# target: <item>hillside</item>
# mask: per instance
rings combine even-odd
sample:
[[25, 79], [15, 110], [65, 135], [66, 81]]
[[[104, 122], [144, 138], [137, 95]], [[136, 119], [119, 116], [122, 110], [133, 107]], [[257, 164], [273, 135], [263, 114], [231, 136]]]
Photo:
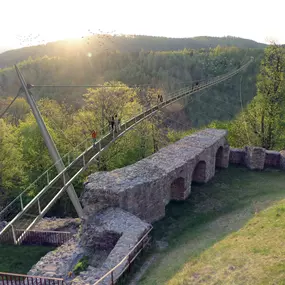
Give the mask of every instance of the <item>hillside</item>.
[[[107, 81], [120, 81], [128, 85], [150, 85], [156, 88], [161, 88], [165, 94], [179, 89], [192, 81], [202, 80], [220, 75], [239, 67], [240, 63], [247, 61], [252, 54], [256, 61], [245, 71], [242, 94], [244, 105], [255, 95], [255, 78], [258, 71], [260, 60], [264, 51], [260, 49], [240, 49], [233, 47], [218, 47], [210, 50], [199, 49], [195, 50], [170, 51], [144, 52], [104, 52], [87, 57], [85, 53], [80, 53], [75, 56], [55, 57], [49, 57], [39, 58], [35, 60], [29, 59], [20, 63], [23, 73], [29, 83], [36, 85], [48, 85], [101, 84]], [[188, 106], [186, 111], [196, 127], [216, 120], [225, 120], [233, 118], [240, 110], [239, 79], [235, 78], [204, 93], [202, 98], [192, 97], [196, 101]], [[77, 108], [81, 105], [81, 99], [85, 89], [73, 88], [64, 88], [58, 89], [42, 88], [34, 91], [37, 98], [48, 97], [56, 100], [61, 103], [65, 101]], [[14, 97], [18, 90], [18, 80], [13, 68], [0, 70], [0, 97]]]
[[203, 49], [214, 48], [218, 46], [224, 47], [233, 46], [240, 48], [263, 48], [267, 45], [255, 42], [256, 41], [241, 38], [231, 37], [205, 37], [183, 38], [173, 38], [144, 36], [117, 36], [104, 35], [100, 36], [94, 36], [76, 40], [68, 40], [53, 42], [43, 45], [20, 48], [21, 49], [11, 50], [0, 54], [0, 68], [11, 66], [30, 57], [55, 56], [65, 57], [66, 56], [76, 56], [83, 53], [92, 52], [93, 54], [108, 50], [109, 51], [132, 52], [138, 52], [142, 50], [147, 51], [173, 51], [187, 49]]
[[253, 171], [240, 167], [231, 166], [227, 169], [218, 171], [213, 179], [205, 185], [194, 185], [189, 198], [183, 202], [172, 202], [167, 207], [167, 217], [154, 224], [154, 240], [169, 246], [163, 249], [157, 247], [153, 253], [158, 257], [144, 275], [139, 283], [141, 285], [158, 285], [162, 284], [173, 285], [217, 284], [234, 285], [252, 284], [256, 285], [269, 284], [284, 285], [285, 276], [284, 247], [285, 210], [284, 203], [285, 194], [283, 185], [285, 180], [284, 173], [277, 170]]
[[284, 241], [285, 213], [285, 200], [282, 200], [280, 203], [256, 215], [247, 225], [237, 232], [232, 234], [220, 242], [219, 242], [204, 252], [201, 256], [190, 261], [184, 267], [168, 284], [170, 285], [187, 284], [200, 284], [205, 282], [210, 285], [215, 284], [285, 284], [285, 265], [284, 256], [285, 252]]

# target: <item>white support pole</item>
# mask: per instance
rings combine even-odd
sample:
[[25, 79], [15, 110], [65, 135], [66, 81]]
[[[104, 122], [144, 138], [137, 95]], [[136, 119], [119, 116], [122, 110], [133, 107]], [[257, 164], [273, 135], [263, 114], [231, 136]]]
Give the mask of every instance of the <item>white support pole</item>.
[[46, 173], [47, 175], [47, 184], [51, 183], [50, 182], [48, 169]]
[[22, 211], [24, 207], [23, 207], [22, 194], [20, 194], [20, 199], [21, 209]]
[[13, 238], [14, 244], [17, 245], [17, 241], [14, 228], [13, 225], [13, 223], [11, 226]]
[[37, 202], [38, 200], [38, 209], [40, 215], [41, 213], [40, 200], [38, 198]]
[[[38, 109], [36, 103], [33, 98], [30, 94], [27, 88], [27, 85], [20, 71], [16, 65], [15, 64], [15, 68], [20, 81], [23, 88], [25, 92], [27, 100], [30, 106], [38, 124], [40, 130], [44, 139], [46, 145], [59, 173], [65, 169], [64, 165], [57, 149], [52, 138], [49, 133], [43, 120], [39, 110]], [[80, 203], [76, 193], [72, 184], [71, 183], [67, 189], [67, 192], [75, 208], [77, 213], [80, 218], [83, 216], [83, 211]], [[65, 174], [64, 177], [65, 179]]]
[[86, 163], [85, 160], [85, 155], [83, 153], [83, 165], [84, 167]]

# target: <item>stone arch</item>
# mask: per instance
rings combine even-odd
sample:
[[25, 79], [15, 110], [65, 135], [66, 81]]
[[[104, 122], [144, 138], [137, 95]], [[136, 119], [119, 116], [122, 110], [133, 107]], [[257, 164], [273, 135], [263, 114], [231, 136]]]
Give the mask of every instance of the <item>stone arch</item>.
[[217, 151], [216, 153], [215, 162], [215, 166], [219, 168], [223, 167], [223, 160], [224, 150], [223, 146], [220, 146]]
[[185, 183], [185, 179], [181, 177], [178, 177], [180, 178], [176, 178], [171, 184], [170, 189], [170, 199], [173, 200], [184, 200], [186, 191]]
[[199, 161], [194, 170], [192, 176], [192, 181], [200, 183], [202, 183], [206, 182], [206, 162], [204, 161]]

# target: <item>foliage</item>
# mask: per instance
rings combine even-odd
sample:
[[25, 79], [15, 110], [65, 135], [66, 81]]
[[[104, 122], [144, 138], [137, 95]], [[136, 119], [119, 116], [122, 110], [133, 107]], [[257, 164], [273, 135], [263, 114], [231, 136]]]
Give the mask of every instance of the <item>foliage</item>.
[[[192, 185], [191, 194], [186, 201], [172, 202], [166, 207], [166, 217], [154, 224], [153, 237], [155, 241], [165, 241], [169, 246], [163, 250], [153, 248], [152, 254], [156, 257], [154, 266], [150, 266], [138, 284], [144, 285], [173, 284], [270, 284], [269, 280], [278, 280], [284, 276], [284, 271], [278, 271], [284, 264], [284, 249], [282, 245], [284, 238], [284, 200], [285, 196], [284, 187], [285, 177], [283, 171], [270, 170], [259, 172], [253, 172], [243, 168], [231, 166], [227, 169], [218, 171], [213, 179], [205, 185]], [[262, 213], [261, 211], [280, 200], [280, 204]]]
[[245, 114], [248, 123], [252, 131], [259, 141], [259, 145], [267, 149], [271, 149], [275, 147], [281, 132], [284, 131], [284, 124], [281, 123], [285, 118], [283, 114], [285, 105], [284, 73], [285, 61], [285, 52], [283, 47], [273, 44], [266, 49], [264, 58], [261, 64], [261, 67], [257, 82], [257, 95], [247, 109]]
[[20, 141], [18, 137], [16, 128], [11, 125], [6, 123], [3, 119], [0, 119], [0, 209], [10, 200], [21, 191], [24, 184], [26, 180], [26, 174], [24, 171], [24, 165], [23, 150], [22, 152]]
[[87, 256], [83, 256], [85, 257], [82, 257], [74, 267], [73, 270], [73, 272], [76, 276], [80, 274], [80, 272], [85, 271], [86, 271], [89, 265], [89, 260]]
[[[255, 57], [256, 62], [243, 73], [243, 100], [245, 104], [251, 100], [255, 91], [255, 77], [263, 50], [253, 49], [244, 50], [234, 47], [225, 47], [219, 46], [208, 49], [185, 49], [178, 51], [162, 51], [106, 52], [95, 53], [87, 58], [85, 53], [57, 55], [47, 54], [40, 58], [27, 58], [19, 64], [27, 82], [46, 85], [53, 84], [102, 84], [102, 88], [38, 88], [31, 89], [33, 96], [37, 101], [40, 111], [61, 155], [64, 155], [85, 139], [91, 138], [90, 131], [96, 129], [99, 137], [107, 132], [109, 119], [117, 112], [123, 123], [136, 114], [157, 103], [158, 94], [162, 94], [165, 99], [169, 93], [195, 81], [223, 74], [237, 68], [251, 56]], [[92, 165], [74, 184], [76, 191], [80, 195], [85, 178], [91, 171], [108, 170], [126, 166], [150, 155], [169, 142], [172, 142], [210, 123], [214, 120], [228, 121], [241, 111], [240, 101], [227, 94], [239, 94], [239, 86], [240, 78], [230, 80], [204, 93], [195, 95], [189, 100], [181, 101], [182, 110], [177, 110], [171, 105], [167, 110], [154, 116], [138, 126], [111, 146], [100, 159], [100, 165]], [[1, 189], [5, 196], [0, 200], [6, 204], [19, 192], [30, 184], [52, 164], [51, 159], [33, 116], [23, 98], [18, 98], [4, 118], [5, 136], [0, 147], [0, 157], [4, 157], [0, 163]], [[0, 93], [1, 107], [8, 104], [19, 90], [18, 80], [12, 67], [0, 70]], [[50, 212], [50, 214], [62, 216], [68, 213], [72, 216], [72, 206], [65, 194]], [[244, 144], [246, 136], [240, 136], [243, 131], [230, 122], [232, 130], [239, 133], [230, 134], [233, 146]], [[190, 132], [184, 125], [176, 134], [170, 123], [173, 119], [181, 122], [181, 126], [190, 121]], [[83, 146], [74, 151], [74, 156], [83, 150]], [[45, 181], [43, 178], [37, 185], [39, 189]], [[133, 88], [129, 86], [137, 84], [141, 86]], [[6, 157], [8, 150], [12, 155]], [[183, 104], [187, 105], [183, 111]], [[35, 194], [31, 191], [30, 196]]]
[[261, 63], [260, 72], [257, 81], [257, 94], [244, 110], [231, 121], [224, 121], [226, 122], [217, 121], [213, 122], [208, 126], [218, 128], [226, 128], [229, 132], [229, 137], [228, 137], [230, 145], [236, 147], [242, 147], [246, 145], [251, 145], [260, 146], [269, 149], [274, 149], [279, 150], [285, 147], [284, 143], [285, 119], [284, 115], [285, 103], [285, 83], [284, 79], [285, 53], [284, 47], [273, 44], [265, 49], [265, 53], [264, 58]]

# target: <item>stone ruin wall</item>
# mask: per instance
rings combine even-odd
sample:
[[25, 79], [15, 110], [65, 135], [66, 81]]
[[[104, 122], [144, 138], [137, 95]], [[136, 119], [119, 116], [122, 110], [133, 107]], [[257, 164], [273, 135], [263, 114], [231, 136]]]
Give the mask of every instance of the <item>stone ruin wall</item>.
[[82, 201], [85, 216], [87, 217], [105, 208], [112, 207], [117, 207], [129, 212], [143, 220], [151, 223], [165, 217], [165, 206], [172, 200], [185, 200], [190, 194], [192, 181], [204, 183], [208, 181], [214, 176], [216, 166], [227, 168], [229, 161], [229, 147], [226, 140], [227, 130], [207, 129], [184, 138], [175, 143], [164, 148], [149, 157], [129, 166], [108, 172], [98, 172], [89, 176], [82, 197]]
[[[259, 147], [246, 147], [242, 149], [229, 148], [226, 139], [227, 131], [207, 129], [187, 137], [132, 165], [109, 172], [100, 172], [92, 174], [88, 178], [82, 198], [85, 216], [83, 220], [82, 235], [80, 239], [74, 238], [60, 247], [55, 251], [49, 253], [38, 262], [28, 274], [63, 278], [68, 282], [72, 281], [75, 285], [92, 284], [117, 264], [137, 242], [150, 226], [147, 222], [153, 222], [165, 216], [165, 206], [172, 200], [185, 200], [190, 194], [192, 181], [201, 182], [206, 182], [214, 176], [216, 167], [227, 168], [229, 163], [242, 165], [253, 170], [261, 170], [267, 167], [272, 167], [285, 170], [285, 152], [269, 151]], [[112, 245], [107, 247], [113, 248], [99, 265], [91, 264], [87, 270], [74, 279], [67, 278], [68, 273], [82, 256], [90, 253], [95, 247], [104, 248], [109, 240], [110, 233], [117, 235], [119, 239], [114, 247], [111, 239]], [[117, 268], [116, 276], [120, 274], [121, 268]]]
[[246, 147], [243, 149], [230, 148], [230, 152], [229, 163], [234, 164], [242, 165], [252, 170], [262, 170], [268, 167], [280, 169], [285, 169], [285, 151], [277, 152], [279, 151], [272, 151], [259, 147]]

